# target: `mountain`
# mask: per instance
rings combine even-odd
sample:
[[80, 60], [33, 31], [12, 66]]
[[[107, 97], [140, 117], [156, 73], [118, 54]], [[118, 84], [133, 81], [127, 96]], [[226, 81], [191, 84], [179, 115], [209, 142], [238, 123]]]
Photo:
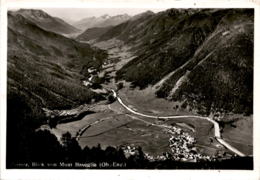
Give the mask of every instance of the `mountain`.
[[73, 23], [74, 26], [82, 30], [85, 30], [94, 27], [101, 27], [114, 26], [119, 24], [130, 19], [130, 16], [126, 14], [118, 15], [114, 16], [110, 16], [106, 14], [105, 15], [98, 17], [91, 17], [85, 18], [77, 22]]
[[148, 16], [156, 14], [155, 13], [149, 10], [146, 11], [142, 13], [140, 13], [132, 17], [131, 16], [131, 21], [138, 19], [142, 17], [147, 17]]
[[82, 30], [86, 30], [88, 28], [95, 26], [95, 24], [97, 20], [96, 20], [97, 18], [93, 16], [94, 17], [90, 17], [82, 19], [73, 23], [73, 27], [74, 26]]
[[[12, 12], [8, 12], [7, 93], [7, 168], [30, 168], [30, 162], [40, 162], [39, 168], [44, 168], [54, 163], [53, 168], [62, 168], [55, 166], [57, 162], [92, 162], [89, 155], [94, 155], [94, 160], [108, 162], [115, 158], [122, 162], [124, 151], [121, 149], [117, 159], [117, 152], [109, 147], [103, 151], [101, 145], [93, 146], [99, 141], [105, 145], [115, 146], [120, 145], [121, 141], [117, 141], [119, 136], [124, 134], [131, 139], [121, 138], [123, 143], [141, 146], [145, 151], [139, 147], [134, 149], [140, 153], [135, 156], [129, 156], [129, 163], [131, 168], [141, 168], [140, 164], [144, 163], [147, 168], [155, 167], [170, 168], [169, 164], [184, 163], [185, 167], [197, 168], [196, 164], [203, 164], [208, 168], [225, 158], [233, 160], [228, 163], [220, 164], [218, 168], [234, 169], [234, 163], [249, 166], [251, 170], [253, 162], [237, 161], [230, 152], [217, 142], [221, 140], [243, 152], [247, 155], [252, 154], [253, 102], [253, 93], [254, 9], [170, 9], [156, 14], [148, 11], [133, 17], [117, 25], [87, 29], [84, 39], [95, 39], [93, 46], [63, 36], [44, 27], [38, 21], [45, 15], [38, 12], [34, 15], [26, 15]], [[82, 84], [87, 84], [87, 79], [100, 87], [116, 89], [117, 100], [121, 104], [125, 103], [132, 115], [119, 107], [117, 102], [110, 105], [91, 103], [99, 101], [102, 97], [94, 92], [102, 92], [100, 88], [92, 90]], [[163, 158], [152, 160], [150, 167], [149, 152], [146, 160], [146, 148], [166, 152]], [[66, 124], [70, 118], [62, 122], [55, 129], [55, 114], [74, 117], [73, 122]], [[80, 119], [90, 112], [88, 105], [96, 106], [95, 115], [90, 117], [90, 122], [86, 124], [82, 123], [87, 117]], [[86, 146], [82, 152], [78, 143], [83, 136], [86, 142], [92, 144], [91, 148]], [[189, 159], [189, 155], [205, 156], [203, 152], [212, 154], [209, 159]], [[141, 119], [134, 116], [143, 113], [153, 115], [154, 119]], [[159, 118], [172, 114], [184, 116], [173, 120]], [[177, 144], [176, 149], [168, 149], [169, 137], [171, 142]], [[146, 138], [136, 144], [135, 137], [137, 133], [137, 139], [144, 134]], [[115, 99], [112, 95], [108, 95], [108, 100], [112, 103]], [[96, 48], [94, 45], [107, 48], [107, 51]], [[83, 111], [82, 115], [74, 116], [76, 111]], [[154, 143], [148, 143], [148, 139], [158, 140]], [[215, 133], [213, 127], [210, 119], [214, 120]], [[106, 14], [102, 19], [111, 19]], [[177, 160], [171, 156], [179, 155]], [[62, 131], [69, 131], [64, 136]], [[216, 133], [219, 126], [220, 135]], [[106, 114], [104, 121], [100, 119]], [[196, 146], [187, 141], [195, 142]], [[201, 122], [202, 118], [209, 120]], [[100, 159], [96, 156], [99, 151]], [[175, 101], [170, 103], [165, 100]], [[162, 132], [162, 136], [156, 132]], [[43, 166], [45, 161], [49, 163]], [[164, 151], [165, 145], [168, 150]], [[166, 161], [165, 165], [160, 163]]]
[[[115, 33], [119, 33], [123, 34], [125, 33], [120, 30], [126, 31], [126, 29], [130, 30], [134, 28], [137, 25], [142, 23], [143, 20], [144, 22], [146, 17], [147, 18], [154, 14], [152, 11], [146, 11], [148, 12], [141, 13], [132, 17], [126, 21], [118, 24], [114, 29], [113, 26], [97, 27], [86, 29], [82, 34], [78, 35], [76, 39], [82, 41], [86, 41], [96, 39], [102, 40], [106, 40], [112, 37], [113, 36], [117, 36], [112, 34]], [[130, 32], [126, 32], [126, 36], [128, 36]], [[128, 25], [129, 23], [130, 25], [130, 27], [124, 27]], [[105, 37], [108, 36], [108, 38]], [[114, 16], [117, 17], [119, 16]], [[113, 19], [112, 17], [111, 19]], [[134, 22], [136, 23], [133, 23]]]
[[[99, 68], [107, 56], [106, 52], [98, 49], [93, 49], [87, 44], [80, 43], [53, 32], [48, 31], [42, 28], [32, 20], [18, 13], [8, 12], [8, 37], [7, 68], [7, 148], [7, 168], [14, 168], [20, 162], [38, 161], [32, 156], [42, 154], [33, 148], [37, 147], [31, 137], [36, 137], [37, 129], [42, 125], [50, 122], [44, 113], [43, 108], [54, 109], [64, 109], [76, 107], [80, 105], [100, 100], [101, 96], [93, 92], [82, 84], [82, 80], [89, 67]], [[54, 152], [49, 149], [43, 153], [46, 153], [48, 157]], [[50, 144], [50, 138], [46, 137], [48, 142], [52, 147], [56, 147], [52, 140]]]
[[76, 37], [77, 40], [82, 41], [87, 41], [99, 38], [101, 35], [105, 34], [108, 30], [112, 28], [114, 26], [109, 26], [107, 27], [96, 27], [90, 28], [86, 30], [81, 34]]
[[[114, 38], [116, 38], [125, 42], [126, 44], [131, 42], [129, 40], [133, 38], [135, 36], [141, 35], [144, 30], [147, 29], [147, 31], [150, 30], [145, 27], [146, 26], [150, 19], [154, 17], [154, 13], [150, 11], [148, 11], [143, 13], [142, 13], [132, 17], [132, 18], [110, 29], [105, 33], [101, 35], [98, 39], [98, 41], [105, 41]], [[152, 32], [147, 32], [147, 34], [152, 34]], [[141, 38], [138, 40], [140, 41], [143, 39]]]
[[84, 44], [49, 31], [42, 29], [32, 21], [19, 14], [8, 13], [8, 98], [17, 97], [24, 98], [29, 105], [37, 104], [37, 107], [60, 108], [75, 106], [84, 103], [89, 102], [93, 98], [98, 98], [98, 96], [82, 85], [81, 80], [89, 67], [94, 67], [98, 69], [107, 55], [104, 51], [91, 48], [88, 44]]
[[177, 100], [185, 103], [183, 105], [207, 114], [214, 110], [224, 109], [229, 112], [244, 113], [252, 113], [253, 97], [253, 53], [254, 11], [251, 9], [171, 9], [155, 14], [149, 13], [132, 20], [127, 21], [112, 28], [98, 38], [97, 41], [106, 41], [113, 38], [121, 40], [126, 44], [132, 46], [132, 51], [137, 57], [130, 61], [117, 72], [117, 80], [125, 80], [130, 82], [133, 86], [143, 89], [149, 86], [152, 86], [157, 96], [173, 100]]
[[[208, 114], [213, 111], [223, 111], [237, 113], [244, 113], [248, 115], [253, 113], [253, 63], [254, 25], [253, 10], [243, 10], [241, 11], [230, 11], [223, 16], [212, 33], [208, 36], [206, 38], [190, 59], [169, 78], [164, 83], [159, 89], [157, 94], [162, 97], [167, 97], [174, 100], [183, 100], [188, 105], [193, 108], [197, 108], [199, 112]], [[215, 13], [221, 14], [221, 11]]]
[[54, 32], [60, 34], [70, 34], [80, 32], [80, 30], [67, 23], [63, 20], [59, 18], [50, 16], [50, 15], [41, 10], [33, 9], [20, 9], [20, 10], [12, 12], [9, 13], [12, 13], [14, 15], [21, 15], [34, 23], [43, 29], [49, 31]]

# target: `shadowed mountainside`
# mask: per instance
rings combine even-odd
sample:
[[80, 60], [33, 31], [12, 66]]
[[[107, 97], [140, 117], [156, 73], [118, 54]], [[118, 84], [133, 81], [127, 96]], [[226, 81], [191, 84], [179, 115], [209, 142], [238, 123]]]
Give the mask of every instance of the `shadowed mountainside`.
[[97, 39], [97, 41], [102, 41], [110, 39], [114, 37], [116, 37], [119, 39], [123, 38], [121, 39], [129, 38], [130, 34], [130, 31], [135, 29], [135, 28], [140, 26], [146, 19], [147, 18], [151, 17], [154, 13], [150, 11], [148, 11], [134, 16], [130, 18], [126, 21], [121, 23], [117, 23], [120, 25], [114, 26], [98, 27], [90, 28], [88, 29], [77, 37], [77, 39], [82, 41], [86, 41], [94, 39]]
[[13, 93], [20, 93], [27, 97], [40, 103], [45, 107], [56, 108], [75, 106], [77, 104], [88, 102], [97, 95], [81, 85], [81, 79], [87, 70], [87, 68], [92, 66], [96, 68], [100, 67], [100, 66], [107, 55], [103, 50], [93, 49], [87, 44], [83, 44], [54, 33], [46, 31], [42, 29], [32, 22], [19, 14], [8, 14], [8, 92], [11, 97]]
[[60, 34], [67, 34], [76, 33], [80, 31], [80, 30], [71, 25], [67, 23], [63, 20], [59, 18], [50, 16], [50, 15], [45, 12], [41, 10], [33, 9], [19, 9], [21, 10], [9, 12], [13, 14], [13, 15], [17, 15], [19, 14], [31, 21], [43, 29], [54, 32]]
[[[35, 130], [41, 125], [47, 123], [47, 119], [42, 109], [43, 107], [51, 109], [60, 109], [76, 107], [80, 104], [84, 104], [89, 102], [99, 100], [101, 97], [82, 85], [81, 78], [83, 78], [85, 73], [90, 66], [99, 68], [107, 56], [106, 52], [98, 49], [91, 48], [88, 44], [84, 44], [55, 33], [44, 30], [30, 20], [19, 14], [8, 13], [8, 52], [7, 73], [8, 77], [7, 82], [7, 164], [9, 168], [18, 163], [27, 162], [32, 162], [34, 155], [38, 157], [42, 156], [39, 151], [34, 149], [36, 146], [31, 137], [35, 137]], [[52, 149], [43, 152], [49, 157], [53, 153]], [[36, 138], [38, 142], [42, 141]], [[54, 147], [53, 143], [51, 146]]]
[[107, 27], [96, 27], [90, 28], [88, 29], [78, 36], [77, 37], [76, 39], [80, 41], [87, 41], [91, 40], [96, 39], [113, 27], [114, 26], [109, 26]]
[[194, 108], [204, 113], [208, 113], [213, 109], [223, 109], [239, 113], [252, 113], [253, 91], [253, 30], [254, 13], [253, 9], [170, 9], [156, 14], [148, 13], [144, 13], [137, 18], [128, 21], [112, 28], [99, 37], [98, 41], [104, 41], [115, 38], [132, 45], [132, 51], [138, 56], [128, 63], [121, 69], [117, 73], [117, 80], [123, 79], [131, 82], [134, 87], [146, 88], [148, 86], [154, 86], [157, 96], [169, 99], [182, 101]]
[[[130, 43], [131, 41], [133, 42], [134, 40], [133, 38], [143, 34], [143, 30], [147, 28], [145, 26], [154, 15], [154, 13], [150, 11], [149, 11], [142, 13], [132, 17], [132, 18], [127, 21], [116, 26], [100, 36], [98, 39], [98, 41], [103, 41], [108, 40], [112, 38], [116, 38], [120, 40], [122, 40], [126, 43]], [[138, 40], [136, 39], [138, 42], [144, 40], [143, 37], [142, 38]], [[152, 34], [152, 31], [148, 32], [147, 30], [147, 34]], [[136, 40], [134, 43], [137, 43]]]

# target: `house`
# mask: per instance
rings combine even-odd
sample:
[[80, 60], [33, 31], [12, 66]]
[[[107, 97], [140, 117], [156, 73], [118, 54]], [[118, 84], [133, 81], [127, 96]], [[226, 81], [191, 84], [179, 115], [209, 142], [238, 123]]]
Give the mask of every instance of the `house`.
[[84, 86], [89, 87], [93, 84], [92, 83], [84, 80], [83, 83]]
[[94, 67], [90, 67], [89, 69], [88, 67], [88, 73], [92, 74], [92, 73], [96, 72], [96, 69]]

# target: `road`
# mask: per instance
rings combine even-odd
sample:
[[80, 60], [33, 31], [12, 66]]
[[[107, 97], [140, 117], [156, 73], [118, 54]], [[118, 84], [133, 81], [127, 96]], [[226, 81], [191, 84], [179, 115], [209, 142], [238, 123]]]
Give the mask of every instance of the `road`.
[[111, 90], [113, 93], [113, 95], [117, 100], [125, 109], [134, 114], [137, 115], [144, 117], [146, 117], [156, 119], [171, 119], [188, 118], [197, 118], [206, 120], [210, 122], [214, 125], [214, 135], [217, 141], [225, 147], [237, 155], [241, 157], [247, 156], [245, 154], [239, 151], [239, 150], [232, 146], [224, 140], [221, 137], [221, 135], [219, 125], [217, 122], [212, 119], [208, 117], [198, 116], [192, 115], [174, 116], [157, 116], [144, 114], [136, 111], [132, 109], [125, 104], [124, 104], [122, 100], [117, 94], [114, 90], [111, 89]]

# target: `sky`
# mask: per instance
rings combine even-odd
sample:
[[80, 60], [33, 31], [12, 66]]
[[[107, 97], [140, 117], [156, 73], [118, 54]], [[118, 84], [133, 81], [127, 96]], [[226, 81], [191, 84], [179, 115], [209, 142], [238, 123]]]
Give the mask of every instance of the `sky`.
[[42, 10], [53, 16], [62, 18], [63, 19], [69, 21], [77, 21], [82, 19], [88, 17], [96, 16], [97, 17], [101, 16], [105, 14], [112, 16], [120, 14], [125, 14], [125, 13], [132, 16], [146, 11], [149, 10], [154, 11], [152, 12], [157, 12], [165, 10], [166, 9], [153, 9], [133, 8], [97, 8], [99, 9], [93, 8], [68, 8], [44, 8]]

